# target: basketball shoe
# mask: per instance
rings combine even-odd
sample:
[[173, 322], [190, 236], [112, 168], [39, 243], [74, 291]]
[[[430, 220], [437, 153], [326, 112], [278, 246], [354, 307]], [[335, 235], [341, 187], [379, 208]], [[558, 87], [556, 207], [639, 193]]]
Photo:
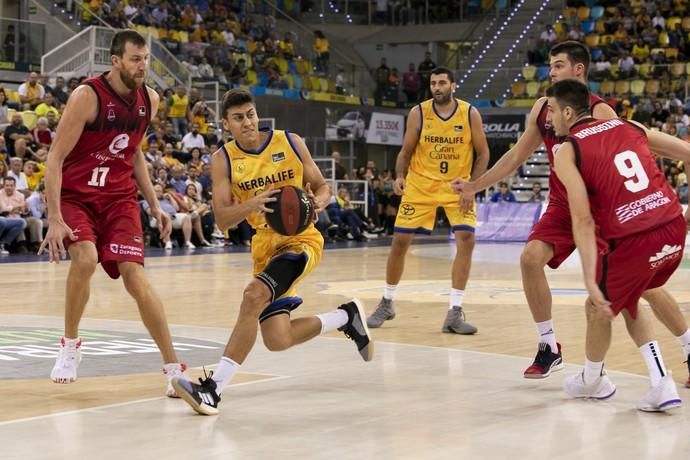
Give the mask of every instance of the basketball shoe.
[[658, 385], [649, 389], [647, 393], [643, 398], [638, 405], [639, 410], [647, 412], [662, 412], [681, 407], [682, 403], [677, 391], [676, 385], [672, 378], [670, 371], [666, 376], [663, 377]]
[[686, 388], [690, 388], [690, 353], [687, 358], [686, 362], [688, 369], [689, 376], [687, 382], [686, 380], [685, 386]]
[[172, 380], [177, 377], [181, 378], [186, 379], [184, 373], [187, 369], [187, 365], [184, 363], [169, 363], [164, 365], [163, 370], [164, 375], [166, 376], [167, 384], [166, 396], [173, 398], [179, 398], [172, 385]]
[[218, 405], [221, 399], [217, 391], [217, 384], [212, 378], [213, 373], [211, 372], [203, 379], [199, 378], [199, 385], [190, 381], [183, 376], [177, 376], [172, 378], [172, 386], [179, 397], [189, 404], [196, 412], [202, 415], [215, 415], [219, 414]]
[[454, 306], [448, 311], [442, 327], [442, 332], [447, 333], [452, 333], [466, 335], [471, 335], [477, 333], [477, 328], [466, 321], [462, 307], [458, 306]]
[[67, 339], [63, 337], [60, 342], [60, 346], [55, 364], [51, 372], [51, 379], [54, 383], [63, 384], [71, 383], [77, 381], [77, 370], [81, 360], [81, 351], [82, 339]]
[[548, 377], [553, 372], [563, 369], [563, 365], [561, 347], [560, 343], [557, 344], [558, 348], [558, 353], [553, 353], [549, 344], [541, 342], [538, 351], [533, 363], [524, 372], [524, 378], [535, 379], [542, 379]]
[[380, 328], [385, 321], [394, 319], [396, 315], [393, 305], [393, 301], [382, 297], [382, 298], [373, 314], [367, 318], [366, 322], [368, 327], [373, 328]]
[[575, 398], [593, 399], [600, 400], [605, 400], [613, 396], [616, 392], [616, 388], [604, 371], [594, 382], [588, 384], [584, 382], [584, 371], [581, 372], [567, 377], [563, 383], [564, 390], [571, 396]]
[[348, 318], [348, 322], [337, 330], [342, 332], [349, 338], [354, 341], [361, 356], [367, 362], [372, 360], [374, 352], [374, 342], [368, 330], [367, 324], [364, 320], [365, 316], [364, 308], [358, 299], [353, 299], [352, 301], [337, 307], [347, 312]]

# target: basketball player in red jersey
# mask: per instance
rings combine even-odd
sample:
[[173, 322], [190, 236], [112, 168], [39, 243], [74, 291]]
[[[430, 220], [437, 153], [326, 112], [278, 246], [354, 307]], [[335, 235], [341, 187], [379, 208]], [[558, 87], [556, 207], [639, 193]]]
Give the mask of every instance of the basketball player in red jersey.
[[[678, 199], [658, 168], [650, 148], [678, 154], [683, 161], [690, 161], [690, 145], [660, 132], [652, 132], [621, 119], [595, 120], [590, 116], [588, 87], [583, 83], [575, 80], [561, 80], [547, 90], [548, 117], [557, 135], [567, 136], [555, 159], [555, 170], [567, 193], [574, 239], [581, 257], [584, 279], [589, 296], [586, 302], [587, 324], [585, 369], [581, 372], [565, 379], [564, 386], [566, 392], [576, 398], [609, 399], [615, 392], [615, 387], [604, 371], [604, 359], [611, 342], [611, 319], [623, 310], [627, 310], [630, 318], [626, 318], [629, 333], [640, 349], [649, 370], [651, 387], [637, 407], [644, 411], [665, 411], [682, 405], [674, 382], [665, 368], [658, 342], [653, 340], [648, 321], [642, 317], [636, 319], [639, 299], [644, 291], [662, 287], [680, 265], [685, 245], [686, 225]], [[606, 251], [597, 249], [596, 224], [600, 239], [606, 242]]]
[[[524, 371], [524, 377], [536, 379], [546, 378], [553, 372], [563, 368], [561, 345], [557, 343], [552, 320], [552, 297], [544, 269], [545, 265], [555, 269], [575, 250], [567, 199], [563, 185], [553, 172], [554, 156], [564, 139], [555, 134], [547, 118], [547, 98], [541, 97], [534, 105], [529, 115], [525, 131], [514, 146], [501, 157], [499, 161], [482, 176], [471, 182], [454, 181], [454, 190], [459, 193], [476, 193], [498, 182], [511, 174], [544, 142], [551, 170], [549, 178], [549, 203], [545, 213], [533, 228], [520, 260], [524, 292], [538, 332], [538, 350], [533, 364]], [[550, 51], [550, 75], [552, 83], [571, 78], [586, 82], [591, 59], [588, 49], [583, 44], [573, 41], [565, 41], [554, 46]], [[686, 356], [690, 357], [690, 330], [675, 300], [664, 289], [654, 289], [644, 293], [643, 297], [649, 302], [658, 318], [679, 340]], [[589, 109], [595, 119], [607, 119], [616, 117], [615, 111], [596, 95], [590, 95]], [[690, 377], [686, 385], [690, 386]]]
[[173, 376], [182, 376], [185, 366], [177, 361], [161, 301], [146, 279], [143, 268], [144, 248], [137, 192], [138, 185], [159, 225], [162, 236], [169, 234], [171, 227], [170, 217], [162, 211], [153, 189], [140, 145], [152, 116], [157, 113], [159, 97], [155, 91], [144, 84], [148, 53], [145, 38], [132, 30], [117, 32], [111, 42], [112, 70], [94, 78], [88, 79], [70, 95], [47, 160], [46, 189], [50, 226], [39, 253], [48, 248], [51, 262], [59, 262], [69, 252], [71, 263], [67, 280], [65, 308], [65, 332], [51, 377], [55, 383], [70, 383], [76, 380], [82, 342], [78, 334], [78, 326], [90, 293], [90, 280], [99, 262], [112, 279], [122, 276], [127, 291], [136, 300], [143, 322], [161, 351], [168, 380], [167, 396], [175, 396], [170, 382]]

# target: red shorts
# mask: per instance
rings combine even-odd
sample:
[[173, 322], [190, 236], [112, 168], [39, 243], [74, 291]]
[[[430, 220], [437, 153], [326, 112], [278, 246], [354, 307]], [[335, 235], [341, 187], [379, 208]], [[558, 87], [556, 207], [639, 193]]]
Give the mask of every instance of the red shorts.
[[649, 232], [636, 234], [610, 243], [611, 251], [599, 257], [597, 271], [597, 280], [602, 291], [612, 305], [612, 310], [617, 314], [624, 309], [628, 310], [633, 318], [636, 318], [638, 302], [644, 291], [663, 286], [679, 266], [683, 257], [686, 235], [686, 223], [683, 215], [658, 228]]
[[528, 238], [528, 242], [535, 240], [542, 241], [553, 246], [554, 254], [547, 264], [553, 269], [558, 268], [563, 261], [568, 258], [576, 248], [572, 232], [572, 224], [569, 210], [567, 206], [549, 204], [546, 211], [534, 226]]
[[141, 210], [137, 201], [133, 199], [117, 199], [108, 203], [98, 204], [89, 203], [77, 200], [70, 197], [62, 197], [61, 206], [64, 221], [73, 231], [78, 240], [72, 241], [67, 237], [64, 242], [66, 247], [71, 243], [83, 241], [90, 241], [95, 244], [98, 254], [98, 259], [106, 272], [111, 278], [117, 279], [120, 275], [117, 263], [126, 261], [144, 264], [144, 244], [141, 223]]

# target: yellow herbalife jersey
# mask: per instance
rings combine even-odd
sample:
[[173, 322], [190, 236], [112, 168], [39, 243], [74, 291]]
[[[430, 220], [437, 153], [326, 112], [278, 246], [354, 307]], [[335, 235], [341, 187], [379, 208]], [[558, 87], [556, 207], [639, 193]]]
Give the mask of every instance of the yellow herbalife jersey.
[[416, 175], [436, 181], [450, 181], [458, 177], [466, 179], [470, 177], [474, 159], [469, 112], [471, 108], [470, 104], [459, 99], [455, 99], [457, 105], [455, 111], [445, 120], [436, 112], [432, 99], [424, 101], [420, 104], [421, 114], [421, 124], [417, 146], [412, 156], [409, 171], [412, 176]]
[[[227, 142], [223, 147], [227, 157], [233, 196], [244, 202], [262, 192], [271, 185], [277, 188], [289, 185], [303, 188], [303, 164], [286, 131], [274, 130], [268, 132], [268, 136], [262, 147], [255, 151], [243, 149], [236, 141]], [[320, 258], [323, 242], [321, 234], [312, 224], [303, 232], [294, 236], [284, 236], [275, 232], [267, 225], [263, 214], [253, 213], [246, 218], [250, 225], [258, 231], [252, 243], [252, 255], [255, 261], [254, 273], [258, 273], [272, 257], [286, 251], [299, 253], [306, 252], [309, 256], [309, 265], [315, 265]]]

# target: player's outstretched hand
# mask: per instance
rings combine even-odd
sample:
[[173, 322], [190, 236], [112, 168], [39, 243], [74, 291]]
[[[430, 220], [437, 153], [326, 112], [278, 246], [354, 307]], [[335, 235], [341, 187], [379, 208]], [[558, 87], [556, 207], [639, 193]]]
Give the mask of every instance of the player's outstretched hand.
[[158, 224], [158, 228], [160, 236], [161, 241], [165, 240], [171, 235], [172, 229], [172, 221], [170, 215], [158, 208], [159, 209], [152, 209], [150, 213], [153, 218], [155, 219]]
[[69, 227], [63, 222], [51, 222], [48, 229], [46, 236], [37, 253], [40, 255], [47, 247], [49, 254], [49, 261], [52, 262], [59, 263], [60, 259], [65, 259], [67, 255], [67, 252], [65, 248], [64, 241], [67, 238], [75, 242], [77, 238], [70, 227]]
[[312, 203], [314, 207], [314, 214], [315, 216], [326, 207], [328, 203], [325, 203], [318, 199], [318, 198], [313, 192], [311, 188], [311, 184], [306, 182], [305, 188], [305, 192], [307, 196]]
[[267, 213], [271, 213], [274, 211], [266, 206], [267, 203], [277, 201], [276, 195], [281, 192], [279, 188], [275, 188], [271, 185], [261, 193], [258, 194], [251, 199], [247, 201], [247, 203], [252, 211], [259, 212]]
[[394, 182], [393, 187], [394, 193], [398, 195], [403, 195], [404, 192], [406, 187], [406, 181], [404, 177], [397, 177]]

